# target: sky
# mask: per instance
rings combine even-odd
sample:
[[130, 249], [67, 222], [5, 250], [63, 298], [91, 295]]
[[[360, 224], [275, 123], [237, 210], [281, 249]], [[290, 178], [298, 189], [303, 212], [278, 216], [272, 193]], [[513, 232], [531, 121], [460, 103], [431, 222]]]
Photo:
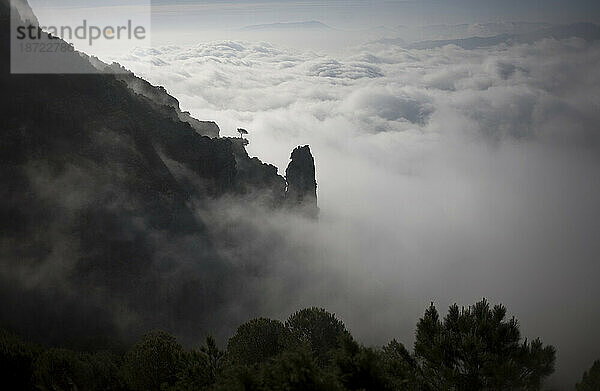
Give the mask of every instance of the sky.
[[[298, 47], [333, 50], [380, 38], [400, 38], [411, 41], [457, 37], [456, 32], [438, 31], [438, 35], [428, 34], [418, 27], [437, 25], [453, 26], [460, 24], [504, 24], [514, 22], [541, 23], [557, 23], [600, 22], [600, 3], [592, 0], [521, 0], [479, 0], [437, 0], [391, 1], [381, 0], [361, 1], [357, 0], [309, 1], [302, 0], [288, 1], [256, 0], [231, 1], [165, 0], [87, 0], [83, 2], [72, 0], [29, 0], [43, 25], [79, 25], [81, 19], [85, 18], [98, 25], [122, 24], [123, 20], [132, 19], [138, 24], [149, 27], [147, 45], [162, 45], [174, 42], [185, 44], [222, 39], [234, 39], [259, 40]], [[306, 21], [317, 21], [326, 25], [329, 29], [311, 34], [307, 31], [300, 36], [290, 31], [280, 31], [276, 34], [265, 30], [250, 32], [242, 29], [248, 26]], [[75, 45], [80, 49], [103, 58], [106, 53], [129, 51], [132, 47], [125, 42], [120, 41], [122, 48], [113, 40], [107, 49], [98, 41], [94, 47]], [[494, 35], [488, 31], [476, 31], [472, 29], [471, 34]], [[499, 30], [495, 33], [503, 33], [507, 31]], [[324, 32], [328, 39], [322, 39]]]
[[600, 5], [594, 0], [450, 0], [418, 0], [410, 1], [370, 0], [364, 1], [354, 0], [312, 1], [294, 0], [288, 1], [254, 0], [231, 1], [165, 0], [88, 0], [84, 2], [72, 0], [30, 0], [32, 8], [97, 7], [152, 4], [154, 19], [159, 28], [166, 24], [171, 27], [224, 28], [240, 27], [245, 25], [318, 19], [337, 28], [363, 28], [383, 26], [473, 23], [479, 22], [518, 21], [568, 23], [584, 21], [598, 22], [600, 13]]

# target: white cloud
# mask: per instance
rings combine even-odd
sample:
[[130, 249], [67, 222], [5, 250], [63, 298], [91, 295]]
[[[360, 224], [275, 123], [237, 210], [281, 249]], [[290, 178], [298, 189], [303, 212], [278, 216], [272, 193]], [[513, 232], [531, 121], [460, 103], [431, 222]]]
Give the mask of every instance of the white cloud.
[[328, 60], [322, 61], [310, 66], [309, 75], [314, 76], [346, 79], [374, 78], [383, 77], [383, 75], [378, 67], [367, 64], [353, 63], [344, 64], [332, 59]]
[[566, 373], [567, 383], [598, 355], [600, 342], [577, 337], [600, 327], [600, 315], [594, 311], [600, 290], [597, 285], [600, 221], [599, 133], [600, 46], [575, 39], [469, 51], [453, 46], [419, 52], [379, 43], [356, 48], [345, 56], [278, 48], [265, 43], [229, 42], [203, 43], [193, 47], [163, 47], [135, 53], [119, 61], [150, 81], [164, 86], [198, 119], [218, 121], [224, 135], [234, 135], [238, 125], [250, 130], [249, 152], [284, 169], [293, 146], [310, 143], [316, 160], [322, 220], [310, 240], [319, 259], [345, 278], [348, 285], [326, 295], [316, 287], [288, 305], [321, 304], [343, 315], [356, 334], [375, 343], [394, 336], [410, 342], [415, 320], [431, 299], [443, 305], [454, 301], [468, 305], [484, 295], [506, 304], [521, 320], [526, 335], [538, 335], [559, 346], [559, 373]]

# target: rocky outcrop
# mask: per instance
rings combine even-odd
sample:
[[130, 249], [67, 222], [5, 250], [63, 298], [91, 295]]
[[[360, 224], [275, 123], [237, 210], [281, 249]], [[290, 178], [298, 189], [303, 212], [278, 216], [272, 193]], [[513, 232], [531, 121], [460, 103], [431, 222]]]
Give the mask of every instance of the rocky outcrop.
[[231, 137], [226, 139], [231, 142], [235, 158], [237, 171], [236, 192], [247, 201], [258, 202], [264, 206], [276, 208], [282, 206], [285, 199], [285, 194], [286, 184], [285, 179], [278, 174], [278, 168], [272, 164], [264, 163], [256, 157], [250, 157], [245, 148], [248, 142], [244, 139]]
[[286, 174], [287, 188], [285, 197], [287, 206], [292, 209], [296, 210], [310, 217], [315, 217], [318, 215], [317, 196], [316, 192], [317, 186], [315, 175], [315, 168], [314, 159], [310, 151], [310, 147], [307, 145], [295, 148], [291, 155], [291, 161], [286, 170]]

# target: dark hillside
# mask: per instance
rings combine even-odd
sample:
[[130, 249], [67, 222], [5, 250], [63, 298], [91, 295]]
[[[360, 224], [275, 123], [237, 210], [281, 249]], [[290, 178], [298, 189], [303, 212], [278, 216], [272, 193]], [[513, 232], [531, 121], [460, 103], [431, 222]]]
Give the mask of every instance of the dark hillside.
[[92, 74], [10, 74], [9, 31], [9, 0], [2, 0], [0, 12], [0, 71], [0, 127], [2, 134], [0, 152], [0, 229], [1, 235], [0, 322], [43, 341], [86, 338], [96, 335], [128, 336], [121, 332], [136, 334], [139, 328], [163, 327], [177, 333], [199, 333], [212, 314], [229, 299], [222, 285], [236, 279], [238, 272], [223, 262], [207, 229], [213, 211], [208, 209], [207, 202], [226, 196], [238, 202], [252, 200], [267, 208], [275, 208], [284, 203], [286, 180], [277, 174], [277, 168], [250, 157], [236, 139], [218, 138], [217, 124], [195, 120], [180, 110], [177, 101], [162, 88], [153, 86], [130, 73], [112, 74], [103, 72], [104, 65], [79, 53], [67, 53], [48, 61], [67, 61], [79, 68], [90, 69]]

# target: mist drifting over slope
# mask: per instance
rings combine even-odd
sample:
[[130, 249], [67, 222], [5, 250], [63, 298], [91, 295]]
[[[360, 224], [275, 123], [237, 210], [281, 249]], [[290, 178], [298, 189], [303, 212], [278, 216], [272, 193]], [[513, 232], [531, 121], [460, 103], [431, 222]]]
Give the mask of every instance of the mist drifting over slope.
[[[321, 218], [319, 224], [295, 224], [287, 240], [295, 245], [286, 248], [268, 279], [259, 282], [270, 298], [261, 303], [267, 315], [277, 316], [303, 305], [321, 305], [339, 314], [356, 335], [371, 343], [383, 343], [394, 336], [410, 344], [415, 320], [429, 302], [469, 304], [484, 296], [503, 303], [521, 320], [524, 335], [536, 335], [557, 346], [559, 360], [555, 383], [569, 388], [584, 366], [600, 355], [599, 285], [600, 179], [600, 99], [599, 44], [575, 38], [558, 41], [549, 39], [530, 44], [465, 50], [452, 45], [429, 50], [408, 50], [389, 42], [365, 44], [347, 50], [344, 55], [300, 50], [263, 43], [228, 41], [140, 49], [118, 60], [152, 82], [166, 86], [196, 118], [215, 120], [226, 135], [241, 125], [250, 131], [249, 152], [284, 168], [292, 146], [310, 144], [316, 159]], [[277, 218], [251, 216], [246, 220], [260, 228], [278, 226]], [[246, 216], [246, 211], [233, 208], [230, 213]], [[309, 281], [307, 285], [293, 286], [297, 280]], [[291, 292], [287, 299], [275, 292]]]

